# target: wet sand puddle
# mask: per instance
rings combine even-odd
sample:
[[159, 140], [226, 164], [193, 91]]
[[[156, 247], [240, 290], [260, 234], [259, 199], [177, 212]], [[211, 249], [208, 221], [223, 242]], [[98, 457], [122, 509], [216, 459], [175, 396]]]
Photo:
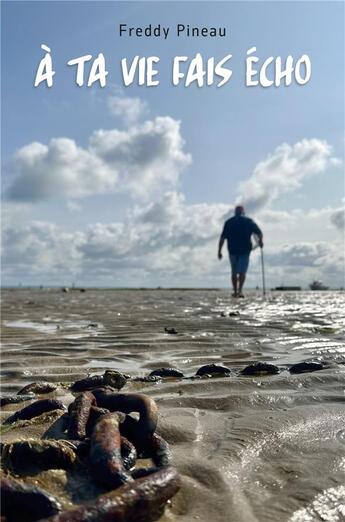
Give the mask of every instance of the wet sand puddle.
[[[344, 394], [345, 346], [343, 333], [345, 324], [344, 294], [327, 292], [271, 293], [265, 301], [259, 293], [251, 292], [245, 300], [231, 300], [227, 291], [170, 290], [134, 291], [89, 290], [84, 293], [53, 290], [4, 290], [3, 295], [2, 340], [2, 394], [13, 394], [30, 381], [70, 382], [90, 374], [101, 373], [106, 369], [114, 369], [136, 376], [144, 376], [157, 367], [175, 367], [190, 377], [204, 364], [221, 363], [232, 370], [231, 376], [200, 379], [165, 379], [157, 383], [129, 382], [123, 391], [141, 391], [157, 400], [160, 413], [158, 432], [171, 443], [175, 464], [183, 479], [181, 491], [173, 499], [162, 520], [178, 521], [203, 520], [243, 522], [260, 521], [345, 521], [345, 463]], [[262, 377], [245, 377], [239, 373], [246, 365], [257, 361], [267, 362], [280, 366], [280, 374]], [[293, 375], [287, 370], [291, 365], [305, 360], [322, 361], [326, 367], [320, 371]], [[60, 398], [68, 404], [73, 398], [67, 387], [60, 386], [50, 396]], [[9, 405], [2, 410], [3, 419], [19, 405]], [[14, 430], [3, 434], [5, 442], [20, 434]], [[41, 434], [39, 426], [29, 427], [29, 434]], [[177, 334], [166, 334], [164, 327], [176, 328]]]

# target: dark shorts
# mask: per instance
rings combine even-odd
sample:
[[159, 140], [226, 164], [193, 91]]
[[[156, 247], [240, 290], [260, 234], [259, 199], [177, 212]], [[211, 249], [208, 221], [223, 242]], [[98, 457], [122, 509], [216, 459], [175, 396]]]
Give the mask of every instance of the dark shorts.
[[249, 260], [250, 254], [248, 253], [249, 254], [233, 255], [229, 254], [230, 261], [232, 272], [233, 274], [240, 273], [246, 273], [248, 269], [249, 264]]

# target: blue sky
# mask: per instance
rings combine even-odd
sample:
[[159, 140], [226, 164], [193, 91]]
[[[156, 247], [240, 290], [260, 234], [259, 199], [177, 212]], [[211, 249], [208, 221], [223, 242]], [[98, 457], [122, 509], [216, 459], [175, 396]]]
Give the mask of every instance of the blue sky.
[[[343, 241], [341, 209], [343, 205], [344, 87], [344, 4], [339, 2], [2, 2], [2, 158], [4, 166], [3, 187], [8, 260], [5, 264], [4, 283], [12, 284], [24, 279], [25, 284], [60, 284], [72, 278], [85, 284], [92, 278], [97, 284], [115, 286], [121, 284], [135, 286], [163, 284], [224, 286], [228, 280], [228, 266], [214, 262], [214, 253], [223, 218], [238, 197], [249, 201], [256, 185], [266, 194], [263, 205], [248, 207], [266, 232], [267, 257], [271, 260], [270, 282], [277, 285], [283, 280], [307, 284], [308, 278], [321, 277], [333, 285], [341, 285], [343, 260], [339, 256], [339, 247]], [[110, 184], [109, 164], [93, 182], [90, 164], [82, 167], [90, 178], [83, 191], [71, 186], [81, 176], [62, 182], [68, 174], [61, 170], [61, 162], [50, 166], [59, 186], [32, 197], [23, 197], [23, 191], [33, 195], [33, 185], [41, 185], [43, 164], [28, 165], [15, 159], [19, 150], [36, 142], [46, 147], [53, 138], [68, 138], [75, 143], [82, 157], [69, 167], [78, 169], [81, 161], [91, 161], [95, 169], [94, 149], [89, 140], [99, 128], [107, 131], [118, 129], [128, 144], [127, 160], [117, 160], [118, 179]], [[254, 45], [259, 58], [308, 54], [312, 63], [312, 78], [307, 85], [275, 88], [245, 87], [245, 52]], [[194, 56], [198, 51], [207, 58], [232, 54], [233, 77], [225, 87], [173, 87], [170, 80], [172, 58], [177, 55]], [[156, 87], [123, 86], [120, 71], [120, 58], [136, 56], [160, 56], [160, 85]], [[67, 60], [86, 54], [96, 55], [104, 52], [109, 73], [106, 87], [77, 87], [74, 82], [74, 70], [66, 65]], [[135, 147], [147, 132], [159, 133], [170, 143], [166, 155], [155, 157], [141, 178], [139, 162], [134, 171], [131, 144]], [[118, 23], [142, 27], [159, 24], [170, 27], [169, 39], [127, 38], [118, 36]], [[40, 46], [43, 42], [51, 47], [55, 74], [53, 88], [33, 86], [37, 66], [43, 55]], [[175, 38], [174, 31], [176, 23], [227, 28], [227, 38]], [[169, 215], [141, 228], [159, 204]], [[139, 107], [129, 124], [127, 105], [118, 101], [128, 98]], [[203, 262], [197, 271], [181, 267], [188, 258], [197, 263], [202, 256]], [[273, 156], [279, 163], [278, 174], [272, 173], [266, 159]], [[258, 259], [253, 259], [250, 283], [254, 285], [257, 277]], [[191, 240], [180, 234], [187, 226], [198, 228], [190, 231]], [[37, 273], [37, 259], [44, 259], [44, 269]], [[214, 216], [214, 220], [202, 224], [203, 216]], [[264, 162], [259, 174], [253, 174], [259, 163]], [[164, 174], [158, 170], [157, 161], [162, 161]], [[285, 165], [296, 162], [295, 172]], [[283, 152], [278, 148], [285, 143], [290, 147]], [[113, 134], [106, 134], [102, 139], [113, 140]], [[147, 122], [153, 122], [153, 129], [148, 130]], [[275, 185], [270, 192], [271, 175]], [[239, 184], [249, 181], [244, 190]]]

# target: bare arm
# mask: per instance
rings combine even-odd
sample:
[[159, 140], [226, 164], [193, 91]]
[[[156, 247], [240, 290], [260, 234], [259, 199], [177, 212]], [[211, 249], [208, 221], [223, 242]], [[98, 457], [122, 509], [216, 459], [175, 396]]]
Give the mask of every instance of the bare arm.
[[263, 249], [263, 234], [261, 230], [256, 223], [253, 222], [253, 232], [258, 239], [258, 243], [261, 249], [262, 247]]
[[258, 244], [260, 248], [263, 248], [263, 235], [261, 232], [260, 234], [256, 234], [256, 235], [258, 239]]
[[221, 260], [222, 258], [222, 250], [224, 243], [225, 240], [222, 234], [219, 239], [218, 250], [218, 259]]

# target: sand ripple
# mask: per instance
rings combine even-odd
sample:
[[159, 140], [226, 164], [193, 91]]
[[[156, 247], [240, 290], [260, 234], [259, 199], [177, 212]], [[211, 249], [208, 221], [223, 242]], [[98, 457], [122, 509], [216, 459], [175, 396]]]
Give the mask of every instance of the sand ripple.
[[[3, 294], [2, 331], [2, 393], [13, 393], [29, 382], [42, 379], [54, 382], [71, 382], [86, 375], [113, 368], [139, 377], [163, 366], [175, 366], [190, 378], [202, 364], [220, 363], [233, 369], [229, 378], [170, 380], [157, 384], [133, 382], [126, 386], [127, 391], [143, 391], [156, 399], [160, 410], [159, 431], [172, 445], [176, 465], [183, 477], [183, 486], [164, 516], [164, 520], [189, 522], [193, 520], [220, 522], [304, 522], [315, 521], [340, 522], [345, 520], [345, 472], [344, 389], [345, 375], [344, 312], [344, 293], [310, 292], [273, 294], [265, 301], [255, 293], [243, 301], [231, 300], [226, 291], [130, 291], [90, 290], [84, 293], [75, 291], [64, 294], [57, 290], [5, 290]], [[267, 361], [282, 367], [281, 373], [270, 377], [242, 377], [239, 371], [253, 361]], [[289, 365], [309, 359], [327, 362], [327, 367], [320, 372], [292, 375], [288, 371]], [[73, 398], [67, 389], [60, 387], [53, 394], [68, 403]], [[31, 435], [42, 435], [45, 429], [35, 424], [26, 428]], [[175, 327], [177, 335], [166, 334], [163, 327]], [[4, 408], [4, 416], [18, 406], [9, 405]], [[14, 434], [6, 433], [3, 437], [8, 441]]]

